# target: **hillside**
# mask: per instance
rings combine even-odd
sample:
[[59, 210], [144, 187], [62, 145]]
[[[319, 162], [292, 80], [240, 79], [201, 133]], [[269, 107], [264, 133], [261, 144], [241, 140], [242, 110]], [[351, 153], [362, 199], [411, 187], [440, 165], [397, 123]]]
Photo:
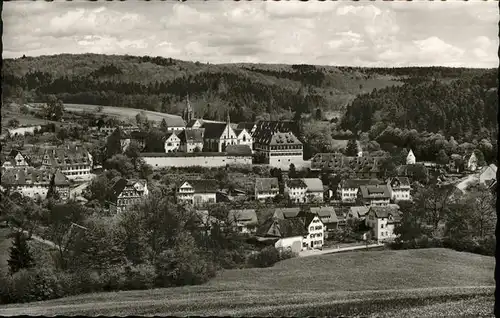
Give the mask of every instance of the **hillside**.
[[358, 252], [290, 259], [277, 264], [273, 268], [259, 269], [226, 270], [213, 280], [202, 286], [189, 286], [177, 288], [91, 294], [37, 303], [10, 305], [0, 308], [0, 315], [151, 315], [177, 315], [286, 316], [365, 315], [381, 317], [426, 317], [439, 315], [454, 316], [491, 316], [494, 299], [494, 258], [444, 249], [423, 249], [415, 250]]
[[291, 116], [288, 111], [306, 113], [321, 108], [326, 115], [333, 111], [341, 111], [360, 94], [369, 93], [374, 89], [379, 90], [389, 86], [399, 86], [415, 73], [415, 78], [424, 81], [432, 77], [457, 78], [475, 71], [464, 69], [427, 68], [391, 69], [375, 69], [301, 65], [229, 64], [216, 65], [189, 62], [167, 58], [88, 54], [74, 55], [59, 55], [21, 58], [4, 60], [3, 77], [3, 89], [6, 97], [25, 99], [34, 102], [43, 102], [48, 94], [55, 94], [66, 103], [128, 107], [179, 114], [184, 105], [184, 97], [188, 92], [196, 114], [211, 119], [224, 119], [226, 109], [231, 109], [231, 115], [235, 121], [284, 116]]

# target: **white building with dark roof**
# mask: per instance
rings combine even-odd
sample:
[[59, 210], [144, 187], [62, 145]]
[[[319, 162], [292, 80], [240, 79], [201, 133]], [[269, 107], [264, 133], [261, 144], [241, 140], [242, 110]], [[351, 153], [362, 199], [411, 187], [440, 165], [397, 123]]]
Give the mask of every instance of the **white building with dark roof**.
[[71, 180], [80, 180], [84, 181], [92, 178], [93, 159], [91, 154], [83, 146], [73, 145], [67, 145], [67, 146], [50, 149], [46, 149], [43, 155], [42, 162], [42, 169], [46, 169], [53, 170], [58, 169]]
[[177, 188], [176, 195], [178, 201], [198, 206], [208, 203], [216, 203], [216, 194], [219, 189], [217, 180], [213, 179], [199, 179], [197, 180], [191, 180], [185, 181]]
[[147, 185], [147, 181], [142, 179], [138, 180], [120, 178], [116, 180], [112, 188], [112, 193], [110, 202], [110, 211], [113, 213], [117, 213], [121, 212], [125, 210], [131, 206], [137, 203], [149, 194], [149, 191]]
[[236, 228], [239, 233], [247, 233], [251, 234], [255, 233], [258, 225], [258, 220], [257, 215], [255, 209], [235, 209], [229, 211], [228, 216], [228, 220], [232, 226]]
[[393, 206], [386, 206], [384, 207], [371, 207], [366, 215], [365, 223], [370, 229], [371, 227], [374, 238], [378, 241], [388, 241], [396, 239], [396, 235], [394, 232], [395, 227], [401, 222], [401, 213], [397, 207]]
[[358, 194], [358, 198], [364, 205], [371, 206], [385, 206], [389, 205], [391, 197], [390, 189], [389, 189], [388, 185], [381, 184], [383, 185], [363, 185], [359, 187]]
[[50, 187], [54, 187], [54, 191], [58, 192], [60, 200], [67, 200], [69, 196], [70, 183], [67, 177], [58, 170], [41, 170], [29, 167], [31, 168], [13, 168], [2, 172], [1, 181], [2, 188], [13, 192], [17, 192], [23, 195], [34, 199], [38, 197], [42, 199], [46, 198], [49, 191]]
[[256, 178], [255, 183], [255, 200], [265, 200], [269, 198], [273, 198], [277, 196], [279, 193], [279, 186], [278, 179], [276, 178]]
[[395, 177], [388, 180], [388, 184], [391, 194], [391, 200], [395, 202], [404, 201], [412, 201], [411, 192], [411, 186], [410, 181], [408, 177]]

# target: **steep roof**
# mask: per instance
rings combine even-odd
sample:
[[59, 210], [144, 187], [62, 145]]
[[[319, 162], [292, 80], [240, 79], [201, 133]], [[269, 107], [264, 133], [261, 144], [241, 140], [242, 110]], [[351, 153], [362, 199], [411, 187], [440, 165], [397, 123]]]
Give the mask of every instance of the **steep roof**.
[[323, 184], [322, 180], [318, 178], [303, 178], [302, 181], [306, 184], [308, 193], [309, 192], [322, 192], [324, 191]]
[[249, 156], [253, 155], [252, 154], [252, 151], [250, 147], [247, 145], [228, 145], [225, 150], [226, 154], [229, 155]]
[[143, 187], [147, 184], [147, 181], [142, 179], [138, 180], [132, 179], [118, 178], [115, 182], [112, 187], [113, 192], [112, 193], [112, 197], [115, 201], [121, 193], [128, 187], [131, 187], [138, 183]]
[[228, 217], [230, 220], [234, 220], [237, 222], [242, 222], [248, 224], [257, 224], [258, 220], [257, 215], [255, 209], [241, 209], [235, 210], [237, 209], [233, 210], [230, 210], [229, 213]]
[[392, 216], [394, 222], [399, 222], [401, 219], [401, 214], [398, 209], [398, 208], [391, 206], [379, 206], [381, 207], [375, 206], [370, 207], [368, 214], [369, 213], [373, 213], [376, 218], [389, 218], [389, 216]]
[[276, 132], [268, 135], [260, 139], [259, 143], [272, 146], [291, 145], [302, 145], [302, 144], [295, 135], [291, 132], [284, 133], [280, 132]]
[[[297, 135], [298, 131], [298, 127], [296, 122], [292, 121], [260, 121], [256, 123], [254, 132], [253, 132], [252, 136], [255, 141], [259, 143], [268, 143], [263, 141], [270, 139], [271, 135], [275, 133], [286, 133], [291, 132]], [[253, 126], [248, 129], [253, 129]]]
[[249, 132], [253, 129], [256, 124], [252, 122], [240, 122], [242, 123], [238, 123], [237, 128], [238, 129], [240, 130], [245, 129]]
[[385, 198], [390, 198], [390, 193], [389, 189], [387, 185], [363, 185], [359, 187], [361, 194], [364, 199]]
[[213, 193], [217, 192], [219, 188], [217, 180], [213, 179], [197, 179], [195, 180], [191, 180], [185, 181], [189, 183], [196, 193]]
[[327, 206], [323, 207], [310, 207], [311, 213], [318, 215], [324, 224], [337, 223], [338, 223], [338, 218], [336, 213], [334, 207], [330, 206]]
[[255, 188], [257, 192], [268, 192], [272, 190], [276, 190], [279, 189], [278, 179], [276, 178], [256, 178], [255, 184]]
[[288, 237], [303, 236], [308, 234], [308, 232], [305, 228], [303, 220], [295, 218], [296, 219], [277, 219], [269, 218], [263, 225], [257, 229], [257, 236], [286, 238]]
[[202, 123], [200, 120], [196, 119], [194, 119], [190, 120], [186, 125], [186, 128], [191, 128], [198, 122], [200, 125], [201, 127]]
[[382, 182], [377, 179], [343, 179], [339, 185], [343, 188], [347, 189], [358, 188], [362, 185], [374, 185], [383, 184]]
[[203, 141], [204, 129], [202, 128], [200, 129], [186, 129], [179, 134], [178, 136], [181, 141], [181, 142], [186, 143], [186, 142], [191, 143], [203, 143]]
[[57, 170], [54, 175], [54, 185], [57, 186], [69, 186], [70, 184], [70, 182], [66, 175], [65, 175], [59, 170]]
[[368, 212], [369, 211], [369, 207], [363, 206], [354, 206], [349, 208], [350, 213], [354, 214], [352, 216], [361, 217], [365, 216]]
[[290, 188], [303, 188], [303, 189], [307, 188], [307, 186], [305, 182], [301, 179], [288, 179], [286, 182], [287, 187]]
[[298, 217], [301, 211], [299, 207], [295, 207], [291, 208], [276, 208], [274, 212], [273, 217], [279, 219], [287, 219], [294, 218]]
[[210, 123], [204, 122], [203, 127], [205, 130], [204, 137], [210, 139], [216, 139], [220, 138], [224, 131], [227, 125], [226, 123]]
[[2, 185], [9, 186], [20, 186], [36, 184], [49, 186], [51, 180], [52, 174], [49, 170], [43, 170], [35, 169], [30, 167], [28, 168], [15, 168], [7, 170], [2, 172], [1, 179]]

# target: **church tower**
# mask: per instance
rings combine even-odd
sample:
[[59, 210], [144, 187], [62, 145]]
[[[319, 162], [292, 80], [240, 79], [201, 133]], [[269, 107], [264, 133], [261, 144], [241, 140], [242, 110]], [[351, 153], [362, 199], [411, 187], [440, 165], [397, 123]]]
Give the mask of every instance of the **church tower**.
[[190, 103], [189, 99], [189, 95], [187, 93], [186, 100], [186, 107], [183, 113], [183, 118], [186, 123], [189, 123], [193, 118], [193, 110]]
[[406, 160], [406, 164], [408, 165], [412, 165], [416, 164], [416, 158], [412, 150], [410, 148], [410, 150], [407, 156]]

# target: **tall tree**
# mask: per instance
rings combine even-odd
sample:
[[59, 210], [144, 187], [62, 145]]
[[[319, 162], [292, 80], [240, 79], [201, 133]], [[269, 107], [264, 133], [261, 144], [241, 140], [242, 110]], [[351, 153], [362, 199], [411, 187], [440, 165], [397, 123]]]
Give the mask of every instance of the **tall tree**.
[[62, 117], [64, 113], [65, 110], [63, 102], [57, 98], [53, 95], [50, 95], [43, 109], [45, 118], [56, 121], [59, 121]]
[[346, 156], [357, 156], [358, 152], [358, 150], [357, 143], [355, 139], [349, 139], [346, 146], [345, 152]]
[[23, 232], [17, 230], [14, 235], [14, 240], [10, 249], [10, 257], [8, 260], [8, 264], [10, 273], [13, 274], [17, 272], [22, 269], [27, 269], [33, 267], [35, 264], [25, 237]]

